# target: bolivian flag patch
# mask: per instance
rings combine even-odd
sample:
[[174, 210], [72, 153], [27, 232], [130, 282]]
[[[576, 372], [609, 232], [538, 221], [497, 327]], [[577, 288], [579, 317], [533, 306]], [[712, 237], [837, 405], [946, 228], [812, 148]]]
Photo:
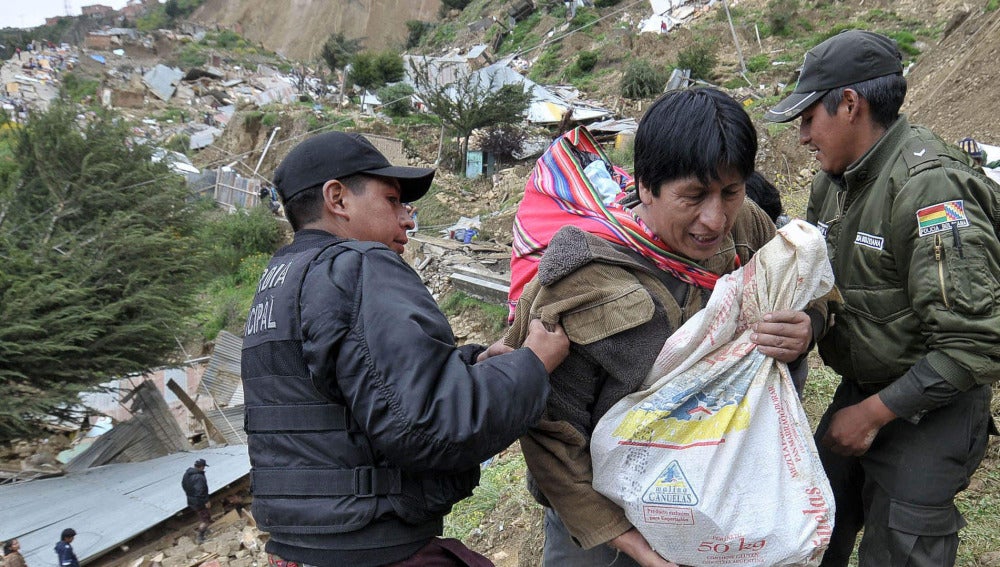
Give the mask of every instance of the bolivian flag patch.
[[919, 209], [916, 213], [919, 237], [923, 237], [950, 229], [954, 225], [960, 228], [969, 226], [969, 221], [964, 213], [964, 200], [954, 200]]

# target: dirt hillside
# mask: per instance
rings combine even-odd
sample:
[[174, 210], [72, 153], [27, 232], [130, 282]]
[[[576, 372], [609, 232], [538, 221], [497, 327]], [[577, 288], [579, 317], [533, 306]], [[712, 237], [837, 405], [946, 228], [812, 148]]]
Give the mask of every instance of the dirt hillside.
[[1000, 141], [1000, 66], [996, 65], [1000, 57], [1000, 10], [982, 13], [978, 8], [970, 11], [957, 11], [952, 14], [953, 24], [961, 18], [961, 23], [945, 34], [938, 44], [927, 49], [909, 76], [908, 104], [904, 109], [915, 122], [927, 125], [947, 141], [954, 142], [967, 135], [994, 144]]
[[217, 25], [233, 29], [253, 41], [262, 43], [265, 47], [292, 59], [310, 61], [318, 59], [323, 44], [331, 33], [342, 32], [349, 38], [364, 38], [364, 48], [378, 49], [400, 46], [405, 43], [406, 33], [405, 22], [409, 20], [432, 21], [436, 19], [440, 0], [208, 0], [192, 16], [192, 20], [208, 25]]

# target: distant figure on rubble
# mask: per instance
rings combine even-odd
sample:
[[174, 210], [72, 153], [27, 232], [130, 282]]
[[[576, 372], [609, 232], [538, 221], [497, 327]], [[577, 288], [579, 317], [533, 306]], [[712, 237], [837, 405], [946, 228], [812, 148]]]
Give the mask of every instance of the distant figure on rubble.
[[67, 528], [62, 531], [60, 541], [55, 544], [55, 551], [57, 554], [60, 567], [80, 567], [79, 563], [71, 544], [75, 537], [76, 533], [74, 529]]
[[197, 529], [197, 543], [204, 543], [211, 519], [209, 495], [205, 469], [208, 465], [204, 459], [197, 459], [192, 467], [187, 469], [182, 480], [182, 487], [187, 497], [187, 503], [190, 508], [197, 513], [200, 522]]
[[435, 170], [393, 166], [371, 143], [358, 134], [330, 132], [308, 138], [289, 153], [275, 171], [274, 182], [295, 235], [293, 243], [278, 250], [262, 276], [245, 326], [241, 368], [245, 397], [253, 515], [260, 529], [271, 534], [265, 548], [270, 566], [307, 565], [322, 567], [425, 566], [489, 566], [494, 564], [454, 539], [442, 539], [443, 517], [479, 483], [480, 463], [508, 446], [541, 416], [549, 390], [548, 375], [568, 354], [569, 342], [562, 328], [533, 321], [524, 349], [457, 344], [450, 324], [413, 268], [401, 258], [413, 223], [406, 205], [428, 193]]
[[3, 567], [26, 567], [26, 563], [23, 556], [20, 552], [20, 544], [18, 539], [14, 538], [5, 543], [3, 547]]

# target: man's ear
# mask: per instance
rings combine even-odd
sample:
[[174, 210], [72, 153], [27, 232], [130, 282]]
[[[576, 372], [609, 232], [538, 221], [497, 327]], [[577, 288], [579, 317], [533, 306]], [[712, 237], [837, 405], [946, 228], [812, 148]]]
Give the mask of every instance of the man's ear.
[[843, 94], [842, 103], [844, 104], [847, 110], [849, 119], [855, 120], [859, 117], [859, 113], [863, 99], [859, 96], [857, 92], [852, 89], [844, 89]]
[[324, 202], [324, 209], [330, 214], [336, 217], [345, 220], [350, 220], [349, 215], [344, 203], [344, 196], [348, 189], [339, 180], [329, 180], [324, 184], [322, 189]]
[[653, 198], [652, 192], [645, 186], [643, 182], [639, 181], [637, 183], [637, 194], [640, 201], [643, 205], [651, 205]]

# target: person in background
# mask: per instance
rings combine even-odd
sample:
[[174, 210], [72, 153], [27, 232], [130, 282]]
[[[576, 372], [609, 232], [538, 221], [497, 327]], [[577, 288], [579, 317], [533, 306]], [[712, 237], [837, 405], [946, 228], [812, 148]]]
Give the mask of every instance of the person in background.
[[789, 221], [788, 215], [783, 214], [783, 207], [779, 191], [771, 182], [758, 171], [754, 171], [746, 180], [746, 196], [752, 200], [765, 212], [775, 225], [779, 228]]
[[987, 161], [986, 153], [975, 139], [967, 137], [959, 141], [958, 145], [969, 157], [972, 161], [973, 165], [979, 167], [983, 167]]
[[186, 496], [189, 508], [196, 513], [199, 519], [199, 524], [196, 530], [196, 543], [204, 543], [211, 520], [209, 492], [205, 470], [208, 465], [204, 459], [199, 458], [194, 462], [194, 466], [187, 469], [183, 475], [181, 484]]
[[[523, 288], [507, 338], [509, 345], [519, 344], [535, 312], [560, 320], [571, 340], [570, 355], [551, 375], [552, 391], [544, 418], [520, 440], [529, 471], [528, 490], [545, 508], [544, 565], [581, 567], [674, 566], [655, 552], [618, 505], [594, 490], [589, 440], [598, 421], [620, 399], [640, 389], [665, 341], [688, 319], [704, 307], [718, 278], [742, 265], [776, 233], [774, 225], [764, 212], [745, 196], [745, 183], [754, 170], [758, 136], [744, 108], [727, 94], [709, 87], [667, 92], [649, 107], [639, 124], [635, 140], [635, 187], [626, 202], [589, 212], [614, 229], [598, 235], [573, 226], [573, 216], [567, 214], [541, 258], [536, 276]], [[813, 323], [823, 325], [825, 314], [789, 310], [769, 313], [751, 337], [762, 353], [784, 362], [802, 364], [814, 332]], [[544, 155], [537, 168], [545, 167]]]
[[23, 556], [20, 552], [20, 542], [15, 538], [6, 542], [3, 547], [3, 567], [26, 567], [26, 563]]
[[990, 415], [991, 384], [1000, 379], [1000, 246], [997, 235], [1000, 188], [970, 163], [967, 156], [923, 127], [912, 125], [899, 113], [907, 90], [900, 53], [894, 40], [869, 31], [849, 30], [828, 39], [807, 52], [796, 88], [764, 116], [772, 122], [786, 122], [800, 118], [799, 141], [813, 153], [821, 168], [813, 181], [806, 214], [825, 236], [842, 303], [830, 304], [834, 324], [818, 344], [823, 361], [841, 375], [841, 382], [815, 433], [820, 455], [836, 499], [835, 527], [822, 566], [847, 566], [860, 530], [864, 529], [857, 556], [862, 567], [954, 566], [963, 520], [954, 497], [967, 487], [986, 450], [989, 432], [996, 429]]
[[330, 132], [305, 139], [284, 158], [273, 176], [294, 234], [293, 243], [277, 251], [261, 277], [244, 332], [242, 367], [253, 499], [252, 512], [260, 528], [271, 535], [265, 548], [270, 564], [327, 567], [493, 565], [456, 539], [441, 538], [444, 516], [479, 483], [480, 463], [508, 446], [540, 417], [549, 392], [548, 375], [566, 356], [569, 342], [561, 328], [534, 321], [524, 349], [457, 344], [448, 321], [414, 269], [401, 258], [413, 223], [407, 204], [416, 201], [429, 190], [435, 170], [393, 166], [368, 140], [357, 134]]
[[56, 542], [55, 549], [58, 559], [59, 567], [80, 567], [79, 562], [71, 545], [76, 535], [75, 529], [67, 528], [62, 531], [60, 541]]

